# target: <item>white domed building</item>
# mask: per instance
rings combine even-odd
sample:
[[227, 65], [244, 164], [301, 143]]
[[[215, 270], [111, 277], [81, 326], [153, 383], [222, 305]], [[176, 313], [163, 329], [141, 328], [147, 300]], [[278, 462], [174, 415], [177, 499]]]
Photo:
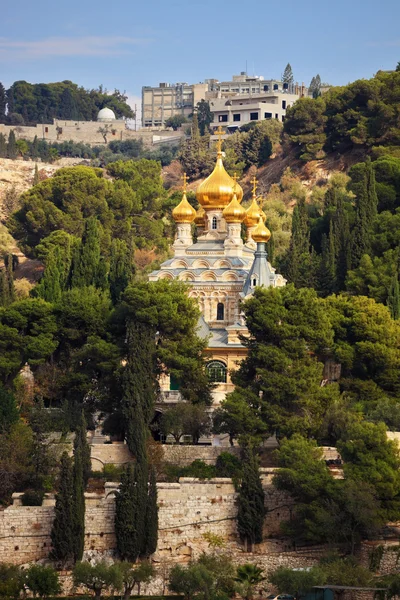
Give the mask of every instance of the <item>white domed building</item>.
[[97, 118], [97, 122], [102, 122], [107, 123], [111, 122], [116, 121], [116, 117], [114, 112], [109, 108], [107, 107], [103, 107], [99, 112]]

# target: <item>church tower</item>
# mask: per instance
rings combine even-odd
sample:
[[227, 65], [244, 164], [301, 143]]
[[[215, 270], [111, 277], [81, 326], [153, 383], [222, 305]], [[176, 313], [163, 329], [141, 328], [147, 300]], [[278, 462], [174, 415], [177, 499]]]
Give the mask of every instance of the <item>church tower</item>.
[[[253, 180], [252, 202], [247, 210], [242, 206], [243, 191], [236, 179], [231, 177], [224, 168], [221, 136], [224, 132], [219, 127], [216, 164], [212, 172], [197, 188], [196, 196], [199, 206], [197, 213], [188, 201], [186, 194], [186, 174], [184, 179], [182, 200], [171, 214], [177, 224], [176, 237], [173, 247], [174, 257], [164, 262], [159, 269], [150, 274], [150, 282], [162, 279], [176, 279], [190, 283], [190, 296], [197, 300], [202, 314], [199, 324], [198, 336], [208, 338], [207, 367], [210, 379], [217, 384], [213, 393], [215, 406], [233, 389], [229, 374], [246, 355], [246, 348], [241, 344], [240, 335], [246, 335], [247, 330], [241, 314], [240, 303], [252, 294], [256, 286], [285, 286], [286, 280], [268, 263], [266, 246], [271, 234], [264, 224], [265, 216], [257, 201], [256, 190], [257, 180]], [[246, 244], [242, 238], [242, 222], [247, 228]], [[198, 239], [193, 244], [192, 229], [195, 225]]]

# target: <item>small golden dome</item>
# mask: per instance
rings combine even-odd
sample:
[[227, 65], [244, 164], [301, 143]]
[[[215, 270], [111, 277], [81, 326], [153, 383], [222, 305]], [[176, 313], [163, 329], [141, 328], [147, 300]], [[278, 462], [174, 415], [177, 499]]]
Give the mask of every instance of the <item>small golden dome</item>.
[[195, 220], [194, 218], [194, 223], [198, 226], [199, 226], [203, 227], [205, 224], [205, 212], [203, 207], [201, 205], [200, 208], [197, 210]]
[[196, 212], [194, 208], [190, 205], [187, 199], [186, 192], [184, 192], [181, 202], [173, 209], [172, 214], [173, 219], [178, 223], [192, 223], [196, 216]]
[[262, 216], [261, 214], [261, 210], [255, 198], [253, 198], [253, 200], [249, 208], [247, 209], [246, 214], [244, 221], [244, 222], [247, 227], [253, 227], [258, 224], [260, 216]]
[[252, 238], [255, 242], [260, 243], [267, 243], [271, 237], [271, 233], [267, 227], [265, 225], [261, 216], [260, 215], [258, 224], [254, 230], [252, 234]]
[[226, 222], [231, 223], [241, 223], [246, 215], [246, 211], [239, 203], [235, 194], [232, 200], [229, 204], [223, 211], [222, 215]]

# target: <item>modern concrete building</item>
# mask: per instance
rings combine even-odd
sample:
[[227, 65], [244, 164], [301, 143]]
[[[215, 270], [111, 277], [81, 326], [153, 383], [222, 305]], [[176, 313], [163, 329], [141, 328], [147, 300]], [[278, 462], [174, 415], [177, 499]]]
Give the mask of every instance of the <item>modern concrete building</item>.
[[[204, 83], [195, 84], [179, 83], [174, 84], [160, 83], [158, 87], [150, 87], [146, 86], [142, 88], [142, 127], [163, 127], [168, 118], [180, 114], [186, 117], [190, 116], [198, 102], [203, 99], [208, 101], [215, 116], [216, 127], [222, 122], [230, 131], [253, 120], [262, 120], [266, 118], [276, 118], [283, 122], [287, 106], [292, 105], [295, 100], [302, 96], [307, 95], [307, 89], [302, 85], [295, 84], [290, 85], [278, 80], [266, 80], [261, 76], [249, 76], [243, 72], [238, 75], [233, 75], [232, 80], [221, 82], [216, 79], [206, 79]], [[235, 108], [235, 117], [229, 107], [229, 101]], [[266, 108], [263, 104], [269, 104], [274, 105]], [[240, 105], [246, 105], [246, 108], [239, 108]]]
[[193, 109], [199, 101], [206, 98], [206, 94], [209, 86], [205, 83], [194, 84], [180, 83], [173, 84], [165, 83], [160, 83], [158, 87], [150, 87], [146, 86], [142, 88], [142, 127], [160, 127], [164, 126], [167, 119], [178, 114], [187, 117], [193, 113]]

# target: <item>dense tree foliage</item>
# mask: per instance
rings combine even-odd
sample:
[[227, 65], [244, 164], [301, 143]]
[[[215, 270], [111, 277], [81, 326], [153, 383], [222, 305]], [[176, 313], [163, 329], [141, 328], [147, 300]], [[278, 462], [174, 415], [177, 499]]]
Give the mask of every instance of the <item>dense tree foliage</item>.
[[4, 86], [0, 87], [0, 121], [18, 125], [35, 125], [39, 123], [51, 123], [54, 118], [69, 120], [96, 121], [98, 111], [102, 108], [107, 107], [113, 110], [118, 118], [133, 118], [134, 114], [131, 108], [127, 103], [127, 96], [118, 90], [109, 93], [101, 86], [97, 89], [87, 90], [70, 81], [45, 84], [31, 84], [25, 81], [15, 81], [6, 92], [6, 100], [8, 107], [7, 115], [5, 109]]

